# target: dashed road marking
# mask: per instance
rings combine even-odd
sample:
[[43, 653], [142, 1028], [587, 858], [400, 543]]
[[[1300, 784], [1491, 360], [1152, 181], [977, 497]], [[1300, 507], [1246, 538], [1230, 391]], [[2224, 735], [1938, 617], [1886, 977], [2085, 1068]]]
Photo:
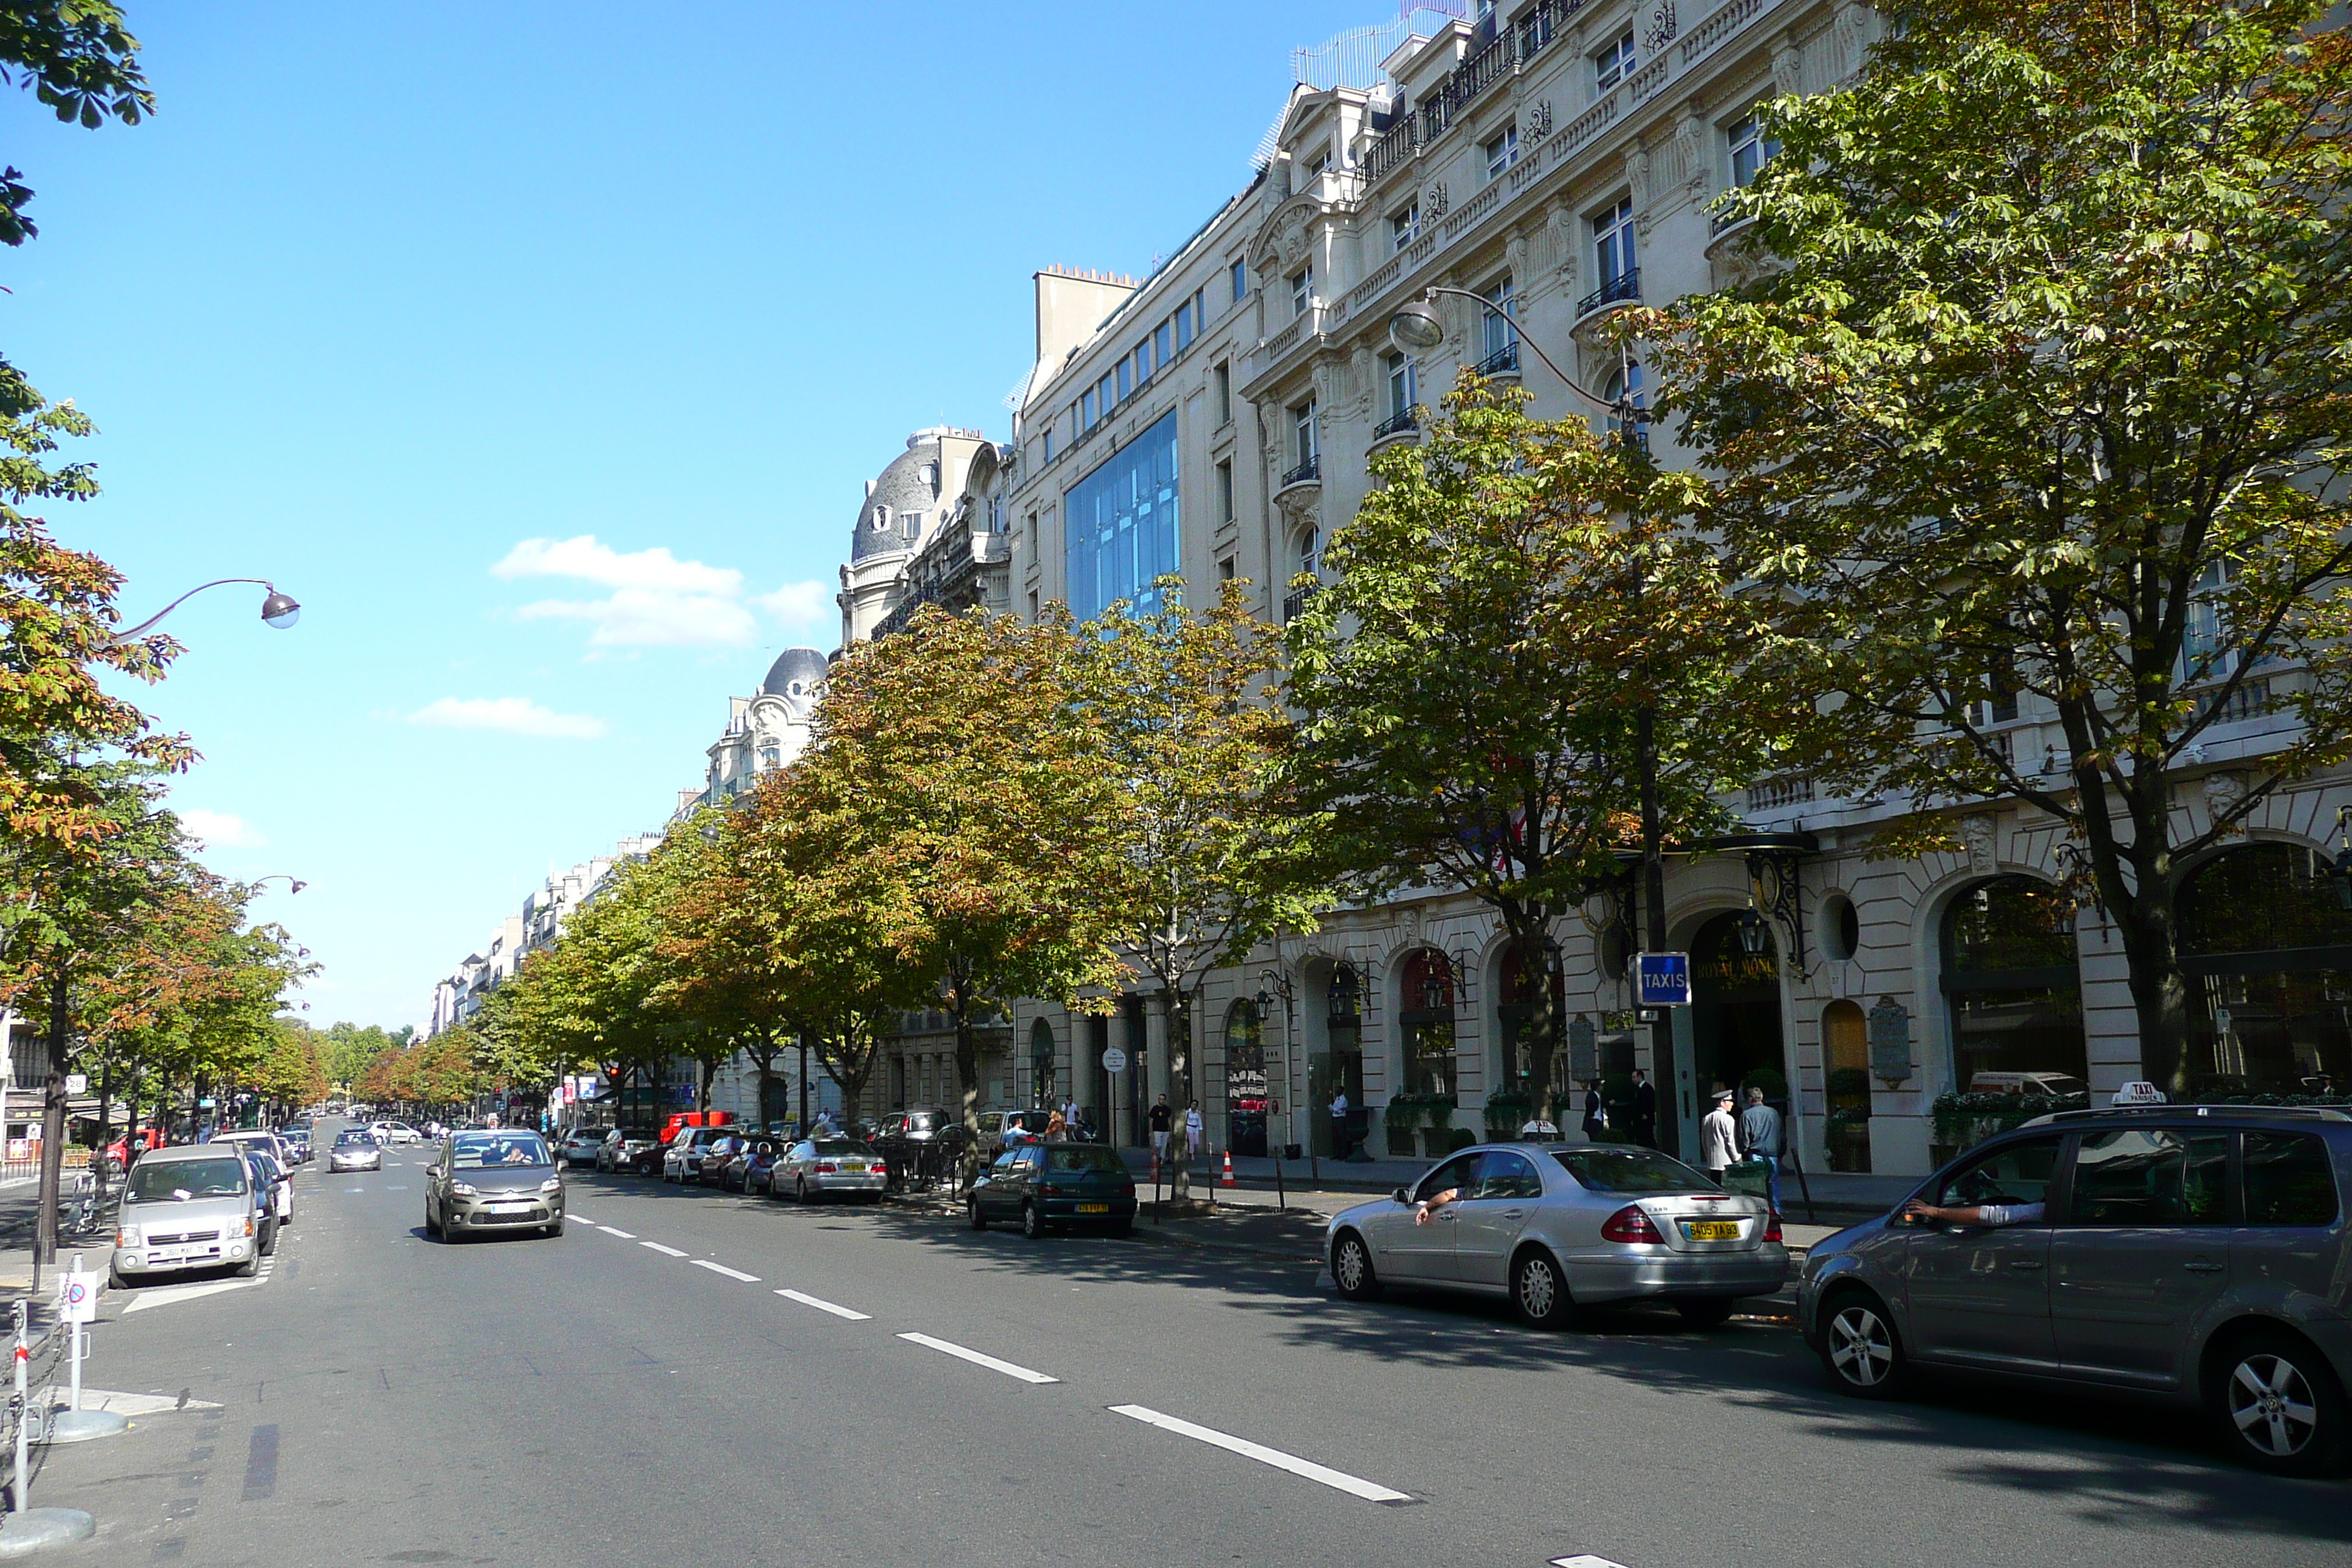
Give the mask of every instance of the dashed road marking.
[[915, 1332], [904, 1332], [898, 1337], [1034, 1384], [1057, 1384], [1060, 1379], [930, 1336]]
[[1549, 1568], [1624, 1568], [1623, 1564], [1592, 1554], [1577, 1554], [1550, 1560]]
[[1227, 1450], [1370, 1501], [1392, 1504], [1414, 1502], [1411, 1495], [1256, 1443], [1160, 1413], [1137, 1404], [1109, 1406], [1111, 1411], [1181, 1436]]
[[693, 1265], [741, 1282], [753, 1283], [761, 1282], [759, 1278], [706, 1259], [691, 1259]]
[[842, 1318], [853, 1321], [870, 1321], [871, 1315], [857, 1311], [794, 1289], [784, 1289], [776, 1290], [775, 1294]]
[[599, 1225], [594, 1227], [604, 1233], [622, 1239], [635, 1239], [634, 1233], [630, 1233], [607, 1226]]
[[640, 1241], [641, 1246], [672, 1258], [685, 1258], [688, 1255], [684, 1251], [656, 1242], [647, 1241]]

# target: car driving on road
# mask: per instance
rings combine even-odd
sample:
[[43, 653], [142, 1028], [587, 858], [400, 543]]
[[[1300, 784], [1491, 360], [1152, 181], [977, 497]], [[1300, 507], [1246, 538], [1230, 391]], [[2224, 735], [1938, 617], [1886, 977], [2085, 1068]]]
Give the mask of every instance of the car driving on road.
[[255, 1182], [243, 1151], [231, 1145], [205, 1144], [155, 1149], [142, 1155], [125, 1180], [110, 1268], [113, 1284], [127, 1287], [156, 1275], [226, 1265], [249, 1277], [257, 1268]]
[[1979, 1145], [1926, 1182], [1895, 1210], [1810, 1247], [1799, 1294], [1800, 1325], [1838, 1389], [1862, 1397], [1885, 1397], [1904, 1390], [1916, 1370], [2000, 1376], [2053, 1390], [2099, 1389], [2205, 1406], [2224, 1446], [2243, 1463], [2278, 1474], [2317, 1475], [2352, 1467], [2352, 1428], [2345, 1392], [2352, 1378], [2352, 1237], [2344, 1194], [2352, 1188], [2352, 1113], [2326, 1108], [2168, 1106], [2056, 1112]]
[[361, 1171], [380, 1171], [382, 1167], [382, 1150], [373, 1135], [363, 1129], [346, 1129], [338, 1133], [330, 1151], [329, 1163], [331, 1173]]
[[453, 1242], [469, 1235], [528, 1230], [548, 1237], [562, 1235], [564, 1216], [564, 1186], [546, 1142], [535, 1132], [500, 1130], [453, 1132], [428, 1168], [425, 1204], [425, 1225], [429, 1235]]
[[1327, 1257], [1340, 1294], [1362, 1300], [1391, 1284], [1507, 1296], [1523, 1321], [1538, 1327], [1564, 1325], [1578, 1307], [1646, 1299], [1669, 1301], [1697, 1327], [1726, 1321], [1741, 1298], [1774, 1294], [1787, 1281], [1790, 1266], [1779, 1219], [1764, 1200], [1727, 1192], [1706, 1175], [1661, 1152], [1634, 1145], [1503, 1143], [1476, 1146], [1448, 1158], [1411, 1188], [1399, 1187], [1389, 1198], [1347, 1209], [1328, 1222]]

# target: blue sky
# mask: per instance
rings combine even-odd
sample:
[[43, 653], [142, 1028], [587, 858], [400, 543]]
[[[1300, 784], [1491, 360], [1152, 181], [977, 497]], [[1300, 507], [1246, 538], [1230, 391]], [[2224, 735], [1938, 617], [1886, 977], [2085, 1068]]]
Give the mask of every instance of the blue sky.
[[918, 426], [944, 422], [1008, 433], [1003, 400], [1033, 355], [1030, 273], [1055, 263], [1140, 272], [1247, 179], [1249, 156], [1287, 89], [1290, 49], [1395, 14], [1384, 0], [804, 8], [779, 4], [202, 5], [128, 2], [161, 109], [149, 123], [89, 132], [58, 125], [25, 94], [0, 91], [0, 154], [27, 174], [42, 237], [0, 260], [0, 348], [51, 397], [72, 397], [100, 427], [74, 455], [96, 461], [106, 495], [50, 521], [123, 569], [131, 617], [212, 576], [269, 576], [306, 606], [291, 632], [258, 624], [258, 589], [215, 589], [168, 623], [190, 650], [142, 703], [205, 756], [173, 795], [228, 875], [294, 874], [310, 887], [264, 900], [326, 966], [308, 993], [313, 1021], [416, 1022], [430, 988], [545, 876], [661, 823], [728, 713], [781, 647], [838, 637], [831, 594], [863, 484]]

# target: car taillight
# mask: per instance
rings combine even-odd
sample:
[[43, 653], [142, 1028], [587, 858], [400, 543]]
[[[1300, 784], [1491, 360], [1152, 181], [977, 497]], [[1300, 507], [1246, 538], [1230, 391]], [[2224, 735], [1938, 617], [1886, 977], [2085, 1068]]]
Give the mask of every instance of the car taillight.
[[817, 1173], [837, 1173], [839, 1169], [837, 1163], [832, 1162], [820, 1162], [815, 1168]]
[[1762, 1237], [1763, 1242], [1779, 1243], [1783, 1241], [1781, 1218], [1776, 1212], [1768, 1215]]
[[1639, 1205], [1629, 1205], [1612, 1214], [1601, 1227], [1601, 1238], [1613, 1242], [1632, 1244], [1663, 1244], [1664, 1239], [1655, 1225]]

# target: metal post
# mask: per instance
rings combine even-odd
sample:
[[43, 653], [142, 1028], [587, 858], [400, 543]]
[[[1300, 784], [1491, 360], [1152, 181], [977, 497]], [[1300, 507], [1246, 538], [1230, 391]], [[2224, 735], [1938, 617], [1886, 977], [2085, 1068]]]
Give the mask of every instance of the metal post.
[[[69, 1387], [69, 1412], [79, 1413], [81, 1392], [84, 1326], [77, 1316], [71, 1325]], [[68, 1279], [82, 1272], [83, 1255], [78, 1253], [73, 1256], [71, 1270]]]
[[27, 1508], [27, 1465], [28, 1428], [31, 1416], [27, 1383], [29, 1351], [27, 1341], [27, 1303], [21, 1300], [14, 1304], [15, 1333], [14, 1343], [15, 1396], [17, 1414], [13, 1499], [14, 1511], [23, 1513]]

